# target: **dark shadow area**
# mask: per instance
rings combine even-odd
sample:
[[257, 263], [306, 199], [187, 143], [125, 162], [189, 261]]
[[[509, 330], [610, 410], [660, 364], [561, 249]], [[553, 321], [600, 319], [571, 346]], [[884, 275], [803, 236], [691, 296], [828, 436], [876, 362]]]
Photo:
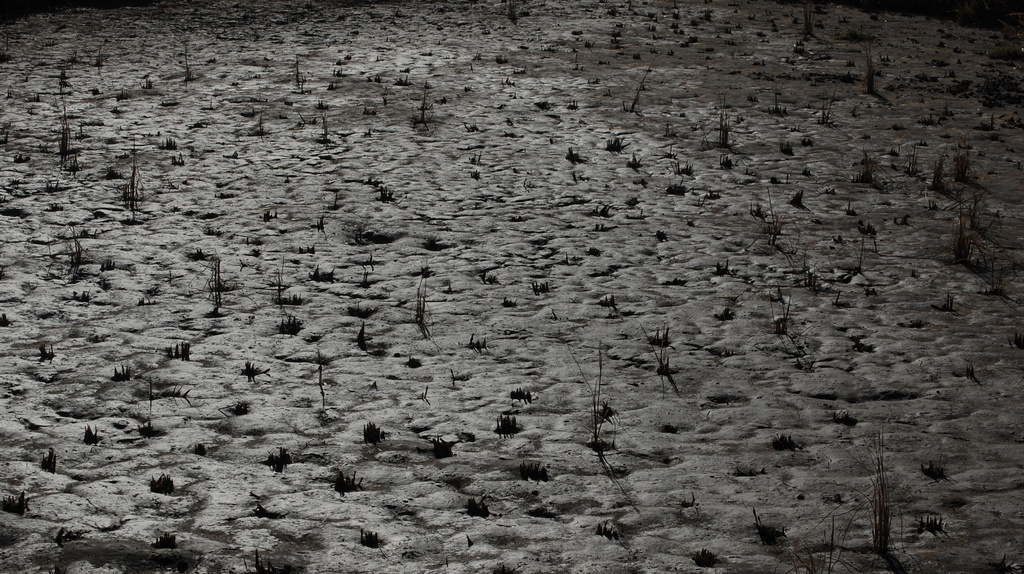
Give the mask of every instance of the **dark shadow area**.
[[[0, 22], [6, 22], [30, 14], [37, 13], [54, 12], [66, 9], [83, 7], [105, 9], [114, 9], [135, 6], [146, 6], [155, 4], [160, 0], [0, 0]], [[408, 0], [332, 0], [322, 5], [337, 7], [353, 7], [367, 5], [395, 4], [410, 1]], [[428, 3], [443, 4], [448, 0], [421, 0], [421, 3]]]
[[[953, 20], [962, 25], [995, 28], [1010, 24], [1021, 24], [1024, 20], [1024, 7], [1019, 0], [836, 0], [841, 4], [852, 6], [870, 12], [886, 11], [922, 15]], [[4, 0], [0, 12], [0, 21], [6, 21], [32, 13], [47, 12], [76, 7], [88, 7], [110, 9], [131, 6], [143, 6], [153, 4], [156, 0]], [[388, 1], [370, 0], [336, 0], [333, 4], [345, 6], [372, 3], [392, 3]], [[789, 3], [802, 3], [802, 0], [789, 0]]]
[[110, 9], [132, 6], [144, 6], [152, 4], [157, 0], [4, 0], [0, 9], [0, 20], [7, 21], [33, 13], [50, 12], [77, 7], [86, 7]]
[[[1018, 0], [837, 0], [838, 3], [858, 8], [870, 12], [894, 12], [921, 15], [953, 20], [962, 25], [990, 28], [997, 28], [1007, 25], [1021, 24], [1024, 19], [1024, 5]], [[798, 0], [794, 3], [802, 3]]]

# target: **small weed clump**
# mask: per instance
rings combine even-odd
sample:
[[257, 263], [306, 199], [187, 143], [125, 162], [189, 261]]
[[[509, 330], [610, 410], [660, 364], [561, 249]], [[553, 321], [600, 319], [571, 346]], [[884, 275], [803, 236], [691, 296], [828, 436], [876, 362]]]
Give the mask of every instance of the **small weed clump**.
[[755, 526], [762, 543], [766, 545], [773, 546], [779, 542], [779, 538], [787, 537], [783, 529], [779, 529], [764, 523], [757, 514], [755, 508], [754, 512], [755, 520]]
[[378, 534], [375, 532], [360, 529], [360, 544], [370, 548], [379, 548], [381, 545], [381, 541]]
[[52, 344], [48, 347], [45, 345], [40, 345], [39, 350], [39, 362], [51, 362], [55, 357]]
[[54, 538], [54, 542], [60, 547], [63, 547], [65, 541], [70, 541], [79, 540], [85, 535], [87, 531], [83, 530], [66, 529], [62, 526]]
[[508, 438], [520, 432], [515, 416], [502, 415], [497, 418], [497, 424], [495, 429], [495, 433], [504, 438]]
[[23, 491], [18, 497], [10, 496], [5, 496], [0, 504], [0, 508], [2, 511], [22, 515], [28, 510], [28, 505], [25, 493]]
[[927, 466], [922, 464], [920, 467], [923, 474], [929, 478], [936, 482], [950, 480], [946, 473], [945, 468], [941, 461], [937, 464], [931, 461], [930, 460]]
[[151, 419], [150, 421], [147, 421], [145, 425], [137, 425], [137, 429], [140, 435], [147, 438], [151, 438], [156, 437], [162, 435], [164, 431], [157, 428], [153, 427]]
[[373, 422], [369, 422], [364, 425], [363, 432], [363, 439], [365, 444], [377, 444], [385, 440], [386, 434], [384, 430], [373, 423]]
[[777, 451], [782, 451], [787, 450], [791, 451], [800, 450], [802, 447], [795, 442], [790, 435], [780, 434], [772, 439], [772, 448]]
[[150, 483], [150, 491], [159, 494], [169, 495], [173, 493], [174, 489], [174, 483], [171, 477], [166, 474], [161, 474], [159, 478], [151, 478]]
[[308, 275], [311, 281], [317, 282], [334, 283], [335, 279], [333, 270], [329, 272], [321, 272], [318, 264], [313, 272]]
[[512, 400], [522, 401], [528, 404], [532, 404], [533, 397], [530, 391], [525, 391], [521, 388], [517, 388], [516, 390], [511, 391], [510, 395]]
[[715, 565], [717, 558], [715, 554], [704, 547], [700, 551], [693, 554], [692, 558], [695, 564], [700, 567], [711, 568]]
[[547, 482], [549, 478], [547, 467], [540, 463], [534, 462], [529, 463], [523, 462], [519, 468], [520, 476], [522, 480], [531, 480], [541, 482]]
[[293, 570], [291, 565], [275, 566], [268, 557], [265, 562], [260, 559], [259, 552], [257, 549], [255, 552], [255, 559], [254, 570], [255, 574], [290, 574]]
[[156, 539], [155, 543], [152, 543], [152, 547], [159, 549], [173, 549], [177, 547], [176, 540], [176, 535], [172, 533], [164, 533]]
[[852, 183], [867, 184], [875, 184], [876, 180], [875, 173], [876, 164], [875, 160], [869, 157], [866, 152], [863, 152], [863, 157], [860, 163], [860, 171], [852, 177]]
[[1015, 332], [1012, 339], [1008, 338], [1008, 341], [1012, 347], [1019, 349], [1024, 349], [1024, 333]]
[[85, 428], [84, 442], [88, 445], [96, 445], [101, 440], [97, 429], [95, 432], [88, 424]]
[[42, 459], [41, 464], [41, 468], [45, 471], [51, 473], [55, 473], [56, 469], [56, 458], [54, 449], [52, 447], [48, 449], [48, 454]]
[[257, 518], [277, 519], [282, 518], [286, 514], [266, 509], [261, 503], [257, 503], [257, 505], [253, 513]]
[[180, 342], [182, 343], [175, 343], [173, 347], [167, 347], [167, 358], [172, 359], [180, 359], [183, 361], [187, 361], [191, 360], [191, 343]]
[[599, 523], [595, 532], [599, 535], [609, 539], [610, 540], [620, 540], [621, 536], [617, 529], [616, 529], [607, 522]]
[[246, 361], [242, 372], [247, 378], [248, 382], [255, 382], [255, 378], [260, 375], [265, 375], [269, 373], [269, 369], [261, 369], [254, 363], [250, 361]]
[[487, 350], [487, 341], [485, 338], [481, 339], [475, 339], [475, 334], [471, 334], [471, 338], [466, 347], [478, 353], [480, 353], [485, 350]]
[[735, 313], [729, 308], [724, 308], [722, 312], [714, 314], [714, 318], [720, 321], [727, 321], [731, 320], [735, 318]]
[[856, 425], [859, 421], [848, 413], [849, 412], [844, 410], [842, 411], [836, 411], [832, 413], [832, 418], [833, 422], [847, 426], [852, 426]]
[[229, 414], [236, 416], [242, 416], [250, 413], [250, 403], [245, 401], [241, 401], [234, 404], [229, 407], [219, 410], [224, 413]]
[[431, 439], [434, 457], [437, 459], [447, 458], [453, 456], [452, 446], [456, 443], [446, 441], [440, 437]]
[[474, 498], [469, 498], [467, 502], [467, 513], [471, 516], [485, 518], [491, 515], [483, 497], [478, 500]]
[[622, 153], [628, 145], [623, 139], [619, 137], [615, 137], [614, 139], [611, 139], [606, 142], [605, 150], [612, 153]]
[[280, 473], [284, 471], [287, 466], [292, 463], [292, 459], [286, 448], [280, 447], [278, 453], [269, 453], [267, 459], [262, 463], [270, 467], [276, 472]]
[[353, 492], [363, 490], [362, 483], [362, 478], [356, 483], [356, 476], [354, 472], [351, 476], [347, 476], [343, 471], [339, 470], [336, 473], [334, 484], [334, 488], [339, 494], [343, 495], [349, 492]]
[[929, 516], [924, 518], [918, 519], [918, 533], [929, 532], [935, 536], [943, 535], [947, 535], [943, 519], [939, 516]]
[[295, 317], [289, 315], [286, 319], [282, 319], [278, 328], [278, 333], [281, 334], [295, 336], [302, 330], [302, 322]]
[[587, 159], [583, 157], [571, 147], [569, 147], [568, 152], [564, 158], [574, 165], [583, 163], [587, 163]]

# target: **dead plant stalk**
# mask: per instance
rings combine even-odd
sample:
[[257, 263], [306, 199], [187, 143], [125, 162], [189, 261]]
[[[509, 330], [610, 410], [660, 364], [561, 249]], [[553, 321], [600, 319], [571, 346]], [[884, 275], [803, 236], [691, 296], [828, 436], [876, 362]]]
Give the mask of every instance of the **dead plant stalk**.
[[891, 543], [892, 510], [890, 504], [890, 490], [884, 457], [884, 436], [880, 430], [874, 445], [872, 477], [871, 510], [872, 542], [872, 551], [876, 554], [883, 557], [888, 556]]

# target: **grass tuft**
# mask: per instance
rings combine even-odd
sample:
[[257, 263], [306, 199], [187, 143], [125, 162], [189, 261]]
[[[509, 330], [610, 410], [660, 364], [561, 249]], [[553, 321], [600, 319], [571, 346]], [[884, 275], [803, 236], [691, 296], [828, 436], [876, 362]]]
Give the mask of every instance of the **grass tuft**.
[[944, 466], [941, 461], [937, 464], [930, 460], [927, 467], [923, 463], [920, 467], [923, 474], [934, 481], [937, 482], [950, 480], [946, 473]]
[[0, 504], [0, 510], [11, 513], [22, 515], [28, 510], [28, 504], [26, 496], [22, 491], [18, 497], [10, 496], [5, 496]]
[[278, 453], [269, 453], [267, 459], [262, 463], [270, 467], [276, 472], [280, 473], [284, 471], [287, 466], [292, 463], [292, 459], [286, 448], [280, 447]]
[[717, 560], [717, 556], [712, 552], [705, 548], [693, 554], [692, 559], [697, 566], [707, 568], [713, 568]]
[[378, 533], [370, 531], [366, 531], [361, 528], [360, 531], [360, 544], [370, 548], [379, 548], [382, 544]]
[[365, 444], [371, 444], [375, 445], [385, 440], [387, 433], [380, 427], [379, 427], [372, 422], [369, 422], [364, 425], [363, 432], [363, 439]]
[[42, 459], [41, 464], [41, 468], [46, 472], [55, 473], [56, 469], [56, 458], [54, 449], [50, 447], [46, 456]]
[[771, 546], [778, 544], [780, 538], [786, 537], [784, 530], [770, 526], [764, 523], [757, 514], [756, 509], [753, 512], [755, 519], [755, 526], [758, 533], [759, 537], [763, 544]]
[[347, 476], [342, 470], [337, 470], [334, 482], [334, 488], [339, 494], [343, 495], [347, 493], [363, 490], [362, 483], [362, 478], [356, 483], [356, 475], [354, 471], [351, 476]]
[[467, 514], [470, 516], [486, 518], [490, 515], [490, 513], [483, 497], [478, 500], [474, 498], [469, 498], [467, 502]]
[[170, 476], [166, 474], [161, 474], [159, 478], [151, 478], [150, 483], [150, 491], [159, 494], [169, 495], [173, 493], [174, 489], [174, 483]]
[[177, 547], [176, 539], [176, 535], [172, 533], [162, 533], [152, 544], [152, 548], [163, 549], [173, 549]]

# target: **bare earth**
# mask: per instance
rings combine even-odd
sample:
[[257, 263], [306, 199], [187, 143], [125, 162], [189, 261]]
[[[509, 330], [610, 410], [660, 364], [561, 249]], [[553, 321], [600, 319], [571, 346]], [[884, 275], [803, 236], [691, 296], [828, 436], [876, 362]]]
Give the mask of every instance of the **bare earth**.
[[[1002, 36], [931, 19], [819, 6], [812, 36], [804, 37], [802, 6], [759, 2], [524, 1], [515, 24], [503, 2], [446, 2], [167, 2], [148, 8], [39, 15], [3, 25], [0, 194], [2, 233], [0, 419], [0, 568], [3, 572], [242, 572], [277, 571], [594, 573], [707, 571], [692, 556], [706, 548], [721, 572], [825, 572], [830, 571], [993, 572], [1024, 558], [1024, 404], [1020, 266], [1024, 236], [1021, 67], [988, 57]], [[872, 552], [871, 504], [880, 436], [893, 519], [890, 564]], [[523, 465], [543, 465], [550, 480], [522, 480]], [[363, 443], [367, 422], [385, 430], [383, 443]], [[342, 494], [335, 488], [339, 470], [363, 489]], [[762, 541], [753, 510], [765, 524], [786, 534]], [[436, 458], [431, 438], [451, 443], [452, 457]], [[865, 93], [869, 45], [877, 95]], [[170, 495], [150, 491], [162, 474], [174, 481]], [[266, 462], [282, 448], [291, 460], [278, 471]], [[468, 500], [486, 504], [487, 517], [468, 515]], [[153, 547], [163, 534], [174, 534], [176, 548]], [[55, 473], [40, 463], [53, 448]]]

